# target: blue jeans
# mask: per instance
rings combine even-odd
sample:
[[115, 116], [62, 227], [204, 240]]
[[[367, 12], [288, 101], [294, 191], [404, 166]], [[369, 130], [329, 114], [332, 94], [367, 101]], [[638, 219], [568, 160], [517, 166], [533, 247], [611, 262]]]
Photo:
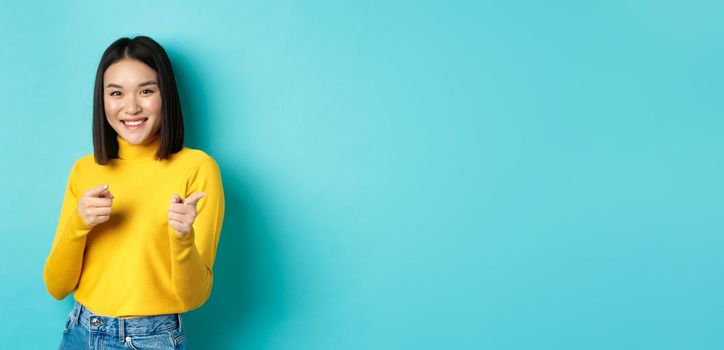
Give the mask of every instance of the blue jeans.
[[187, 350], [184, 340], [185, 336], [182, 320], [182, 314], [169, 314], [132, 318], [103, 316], [94, 314], [81, 304], [76, 301], [73, 308], [67, 317], [59, 350], [94, 349], [104, 349], [109, 350], [116, 349], [161, 350], [180, 349]]

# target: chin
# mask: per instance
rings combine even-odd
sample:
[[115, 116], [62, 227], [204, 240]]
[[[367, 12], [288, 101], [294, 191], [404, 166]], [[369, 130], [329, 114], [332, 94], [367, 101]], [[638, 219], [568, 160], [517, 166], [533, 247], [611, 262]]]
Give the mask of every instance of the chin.
[[134, 135], [130, 135], [126, 133], [118, 133], [118, 135], [128, 142], [132, 144], [139, 144], [145, 141], [148, 138], [144, 135], [145, 136]]

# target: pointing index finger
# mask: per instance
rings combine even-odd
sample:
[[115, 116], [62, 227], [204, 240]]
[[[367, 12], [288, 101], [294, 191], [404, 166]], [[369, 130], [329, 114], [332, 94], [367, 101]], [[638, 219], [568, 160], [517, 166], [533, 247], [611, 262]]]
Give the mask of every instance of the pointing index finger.
[[98, 196], [109, 188], [108, 184], [102, 184], [97, 186], [96, 186], [88, 190], [88, 194], [92, 196]]
[[196, 206], [198, 201], [202, 198], [206, 196], [206, 192], [197, 192], [186, 198], [183, 202], [183, 203], [187, 205]]

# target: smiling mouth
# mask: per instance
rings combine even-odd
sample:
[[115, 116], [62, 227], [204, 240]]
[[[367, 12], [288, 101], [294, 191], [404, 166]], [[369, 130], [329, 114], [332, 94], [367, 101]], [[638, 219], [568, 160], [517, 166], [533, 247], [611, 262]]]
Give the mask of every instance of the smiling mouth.
[[145, 124], [148, 119], [149, 118], [139, 118], [141, 119], [137, 119], [121, 120], [121, 121], [124, 126], [129, 129], [136, 129], [141, 127]]

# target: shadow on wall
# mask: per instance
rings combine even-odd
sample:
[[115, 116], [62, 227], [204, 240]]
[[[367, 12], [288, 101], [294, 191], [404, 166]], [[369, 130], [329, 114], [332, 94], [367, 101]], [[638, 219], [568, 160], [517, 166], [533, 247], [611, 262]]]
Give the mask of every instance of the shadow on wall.
[[226, 208], [225, 217], [214, 267], [214, 280], [211, 295], [205, 304], [199, 308], [186, 314], [185, 323], [187, 339], [191, 348], [200, 348], [216, 349], [237, 348], [243, 339], [258, 338], [260, 334], [251, 332], [272, 332], [274, 329], [260, 330], [258, 327], [269, 322], [270, 317], [283, 317], [284, 300], [281, 279], [283, 272], [278, 263], [277, 251], [272, 244], [272, 237], [259, 212], [254, 210], [254, 203], [248, 191], [242, 186], [237, 175], [227, 171], [221, 165], [226, 199]]
[[[285, 316], [285, 303], [282, 278], [284, 272], [280, 262], [278, 247], [274, 246], [274, 234], [259, 200], [255, 200], [254, 185], [236, 170], [245, 168], [234, 158], [223, 158], [208, 152], [216, 159], [221, 171], [225, 197], [225, 216], [214, 265], [214, 278], [211, 295], [204, 305], [185, 314], [186, 341], [191, 349], [213, 349], [239, 348], [247, 340], [265, 338], [264, 334], [273, 332], [276, 322]], [[190, 48], [185, 48], [177, 53], [169, 51], [178, 85], [185, 123], [185, 146], [195, 148], [213, 147], [214, 138], [210, 136], [211, 129], [218, 130], [223, 128], [210, 126], [216, 118], [208, 113], [210, 108], [206, 94], [209, 77], [200, 76], [195, 68], [199, 62], [194, 62], [187, 53]]]

